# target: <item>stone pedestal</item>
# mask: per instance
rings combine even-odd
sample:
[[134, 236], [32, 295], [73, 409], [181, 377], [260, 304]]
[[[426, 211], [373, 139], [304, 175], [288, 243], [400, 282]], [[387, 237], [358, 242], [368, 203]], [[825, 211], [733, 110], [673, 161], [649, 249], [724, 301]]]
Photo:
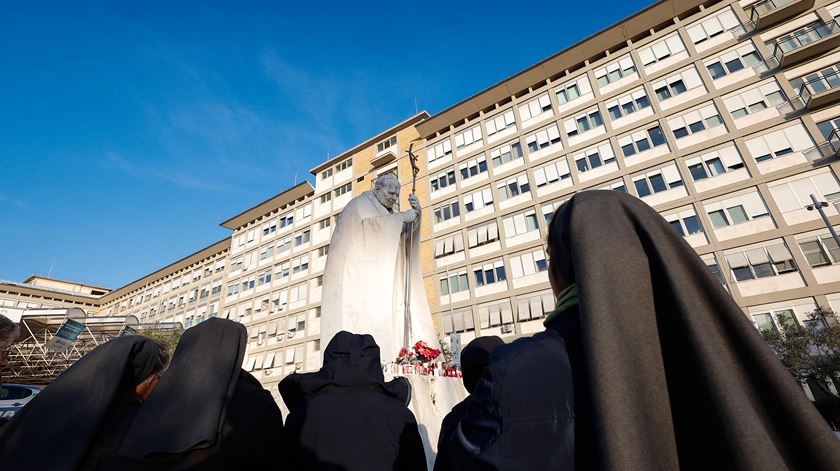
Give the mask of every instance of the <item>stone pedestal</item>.
[[[452, 408], [467, 396], [461, 378], [456, 378], [435, 376], [405, 375], [412, 386], [412, 395], [411, 402], [409, 407], [415, 415], [424, 446], [428, 469], [432, 469], [437, 451], [437, 443], [443, 418], [450, 412]], [[393, 375], [386, 373], [386, 381], [393, 379]]]

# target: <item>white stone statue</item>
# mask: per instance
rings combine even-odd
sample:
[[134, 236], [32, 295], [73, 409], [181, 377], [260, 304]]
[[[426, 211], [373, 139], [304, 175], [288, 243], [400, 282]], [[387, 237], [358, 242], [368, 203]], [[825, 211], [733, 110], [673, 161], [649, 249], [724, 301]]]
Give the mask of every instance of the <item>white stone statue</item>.
[[332, 237], [324, 273], [321, 306], [321, 344], [326, 345], [333, 336], [341, 330], [372, 335], [380, 348], [383, 363], [393, 361], [403, 347], [406, 291], [410, 292], [409, 348], [421, 339], [434, 348], [439, 348], [422, 280], [419, 254], [420, 232], [420, 204], [414, 193], [409, 196], [410, 210], [399, 212], [400, 185], [396, 176], [387, 173], [376, 180], [372, 189], [351, 200], [342, 211]]

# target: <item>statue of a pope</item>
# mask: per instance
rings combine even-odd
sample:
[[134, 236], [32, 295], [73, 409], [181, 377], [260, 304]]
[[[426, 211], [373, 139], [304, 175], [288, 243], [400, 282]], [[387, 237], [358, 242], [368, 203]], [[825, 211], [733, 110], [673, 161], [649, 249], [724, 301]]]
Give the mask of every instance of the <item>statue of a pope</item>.
[[332, 237], [324, 273], [322, 293], [321, 344], [326, 345], [333, 336], [341, 330], [372, 335], [380, 348], [382, 361], [393, 361], [403, 345], [404, 339], [406, 291], [410, 292], [409, 309], [409, 348], [420, 339], [434, 347], [438, 345], [422, 280], [419, 256], [420, 230], [420, 203], [413, 193], [408, 198], [412, 209], [399, 213], [400, 183], [394, 174], [385, 174], [376, 180], [372, 189], [352, 199], [342, 211]]

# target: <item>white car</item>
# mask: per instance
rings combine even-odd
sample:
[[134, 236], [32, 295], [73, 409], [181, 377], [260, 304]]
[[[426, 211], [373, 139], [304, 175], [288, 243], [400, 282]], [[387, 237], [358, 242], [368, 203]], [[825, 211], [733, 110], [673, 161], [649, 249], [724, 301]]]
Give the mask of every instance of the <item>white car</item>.
[[40, 392], [40, 388], [36, 386], [12, 384], [2, 384], [0, 387], [0, 424], [10, 419], [25, 405], [36, 395]]

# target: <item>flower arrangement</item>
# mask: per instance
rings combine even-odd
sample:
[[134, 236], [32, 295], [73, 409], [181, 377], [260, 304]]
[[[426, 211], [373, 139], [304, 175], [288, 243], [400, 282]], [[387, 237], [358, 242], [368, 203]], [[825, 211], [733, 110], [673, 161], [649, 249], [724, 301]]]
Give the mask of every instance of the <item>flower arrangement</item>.
[[413, 365], [419, 362], [418, 361], [414, 351], [407, 351], [404, 346], [400, 351], [397, 358], [396, 357], [395, 363], [399, 365]]
[[417, 358], [423, 365], [427, 367], [431, 363], [440, 356], [441, 350], [432, 348], [425, 343], [425, 342], [421, 340], [414, 344], [414, 352]]

